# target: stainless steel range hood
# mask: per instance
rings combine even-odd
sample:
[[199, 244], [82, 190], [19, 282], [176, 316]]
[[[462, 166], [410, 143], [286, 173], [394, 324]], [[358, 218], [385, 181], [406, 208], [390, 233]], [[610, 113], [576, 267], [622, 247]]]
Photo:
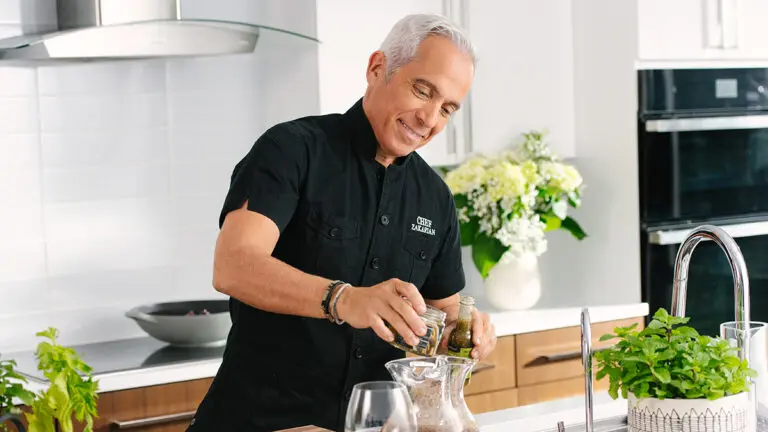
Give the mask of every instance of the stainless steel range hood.
[[0, 60], [99, 60], [220, 55], [253, 52], [261, 29], [269, 29], [316, 41], [312, 37], [270, 27], [238, 22], [197, 19], [182, 19], [179, 0], [57, 0], [58, 31], [0, 39]]

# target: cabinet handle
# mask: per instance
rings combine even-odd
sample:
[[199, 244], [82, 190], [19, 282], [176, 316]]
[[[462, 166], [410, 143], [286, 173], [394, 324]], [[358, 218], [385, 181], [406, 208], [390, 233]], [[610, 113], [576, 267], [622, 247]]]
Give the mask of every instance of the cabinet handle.
[[[536, 358], [527, 364], [525, 366], [536, 366], [551, 363], [553, 363], [581, 358], [581, 350], [573, 351], [548, 355], [543, 355]], [[605, 347], [597, 348], [592, 350], [593, 354], [597, 352], [604, 351], [613, 347], [607, 346]]]
[[192, 419], [196, 413], [196, 411], [189, 411], [187, 412], [177, 413], [153, 417], [149, 417], [140, 419], [123, 421], [115, 420], [111, 422], [110, 429], [113, 430], [120, 430], [133, 429], [153, 425], [169, 423], [184, 420]]
[[719, 12], [722, 38], [721, 41], [721, 47], [724, 49], [729, 49], [736, 48], [738, 44], [737, 19], [738, 15], [735, 10], [738, 8], [738, 0], [719, 0]]
[[723, 47], [723, 37], [724, 39], [722, 16], [722, 0], [704, 0], [705, 13], [704, 14], [704, 21], [705, 39], [704, 47], [708, 49], [715, 49]]

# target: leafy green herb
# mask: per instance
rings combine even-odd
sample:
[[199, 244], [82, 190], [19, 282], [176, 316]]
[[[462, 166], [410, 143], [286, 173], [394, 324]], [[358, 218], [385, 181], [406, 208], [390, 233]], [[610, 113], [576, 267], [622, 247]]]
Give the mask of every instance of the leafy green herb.
[[0, 360], [0, 414], [8, 413], [19, 414], [20, 410], [16, 408], [14, 399], [17, 399], [28, 405], [31, 404], [34, 398], [34, 393], [23, 388], [23, 384], [28, 382], [26, 378], [17, 373], [15, 369], [17, 365], [16, 360]]
[[601, 341], [618, 338], [619, 342], [609, 349], [594, 354], [598, 367], [597, 380], [609, 377], [609, 393], [615, 400], [620, 392], [625, 399], [630, 392], [639, 398], [680, 399], [707, 399], [712, 400], [747, 391], [750, 384], [749, 378], [756, 377], [756, 372], [748, 367], [747, 361], [739, 358], [736, 349], [727, 340], [700, 335], [694, 328], [685, 325], [690, 318], [670, 316], [665, 309], [661, 308], [654, 314], [654, 318], [643, 331], [635, 331], [636, 325], [614, 328], [615, 334], [608, 334], [601, 337]]
[[93, 427], [93, 418], [97, 416], [96, 404], [97, 398], [98, 381], [94, 381], [91, 374], [92, 370], [80, 357], [74, 349], [57, 344], [58, 331], [53, 327], [36, 334], [49, 340], [41, 342], [37, 345], [36, 355], [38, 362], [38, 368], [51, 383], [48, 389], [40, 393], [31, 403], [32, 413], [25, 413], [29, 424], [29, 432], [55, 432], [55, 421], [59, 425], [61, 432], [73, 432], [73, 416], [79, 422], [85, 421], [84, 432], [91, 432]]

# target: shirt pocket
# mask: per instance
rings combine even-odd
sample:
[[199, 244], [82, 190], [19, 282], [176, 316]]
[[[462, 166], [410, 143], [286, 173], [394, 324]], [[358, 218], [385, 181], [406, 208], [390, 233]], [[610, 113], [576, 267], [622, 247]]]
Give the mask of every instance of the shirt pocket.
[[413, 284], [419, 289], [421, 289], [429, 274], [432, 263], [437, 253], [438, 247], [438, 239], [435, 237], [421, 234], [414, 232], [408, 232], [405, 236], [403, 243], [403, 247], [407, 253], [405, 256], [406, 260], [406, 274], [408, 274], [407, 281]]
[[311, 210], [307, 218], [307, 225], [312, 234], [314, 241], [310, 243], [309, 247], [315, 246], [313, 251], [305, 251], [305, 253], [315, 253], [315, 274], [319, 276], [334, 279], [349, 280], [355, 268], [359, 270], [361, 258], [360, 247], [360, 223], [353, 219], [334, 214], [323, 214], [316, 210]]

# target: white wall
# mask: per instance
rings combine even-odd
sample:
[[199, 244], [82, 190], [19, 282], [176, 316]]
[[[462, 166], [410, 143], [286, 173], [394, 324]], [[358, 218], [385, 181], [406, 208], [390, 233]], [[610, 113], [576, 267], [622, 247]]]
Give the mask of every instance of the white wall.
[[[564, 307], [637, 303], [641, 300], [640, 275], [639, 204], [636, 113], [637, 107], [635, 59], [637, 54], [637, 39], [636, 2], [607, 0], [572, 0], [573, 15], [574, 81], [574, 95], [563, 97], [564, 101], [573, 101], [576, 157], [569, 161], [579, 169], [586, 185], [581, 208], [571, 213], [589, 235], [581, 243], [563, 231], [548, 233], [548, 250], [541, 258], [542, 296], [535, 308]], [[469, 248], [465, 248], [463, 256], [470, 292], [482, 298], [482, 280], [472, 263]]]
[[[0, 305], [0, 352], [35, 347], [35, 333], [50, 325], [61, 329], [63, 343], [78, 343], [144, 335], [122, 312], [135, 305], [168, 300], [218, 297], [211, 285], [212, 251], [218, 228], [218, 216], [233, 167], [265, 128], [281, 120], [318, 111], [316, 44], [264, 30], [254, 54], [202, 59], [130, 61], [35, 67], [8, 67], [0, 63]], [[248, 0], [217, 1], [214, 8], [208, 0], [184, 0], [183, 16], [231, 19], [281, 26], [314, 35], [314, 0], [255, 2]], [[48, 21], [53, 0], [0, 0], [0, 35], [14, 35]], [[296, 7], [299, 13], [285, 14], [287, 6]]]

